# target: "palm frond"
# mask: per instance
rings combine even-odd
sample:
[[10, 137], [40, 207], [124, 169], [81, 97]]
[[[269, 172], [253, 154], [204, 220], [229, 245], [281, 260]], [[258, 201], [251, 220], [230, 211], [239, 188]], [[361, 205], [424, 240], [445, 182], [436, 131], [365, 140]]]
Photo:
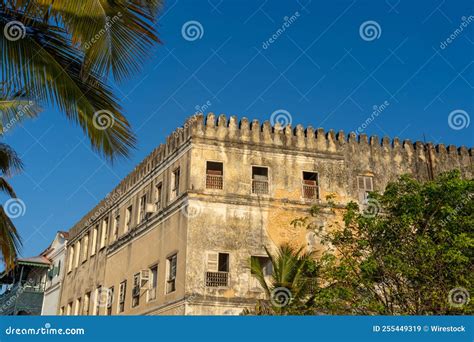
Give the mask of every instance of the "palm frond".
[[23, 164], [20, 158], [14, 150], [8, 145], [4, 143], [0, 143], [0, 170], [4, 175], [9, 176], [15, 173], [21, 172], [23, 169]]
[[11, 95], [4, 92], [3, 95], [0, 91], [0, 136], [13, 128], [14, 126], [28, 118], [33, 118], [37, 116], [41, 109], [34, 101], [25, 97], [23, 92], [21, 92]]
[[9, 183], [4, 177], [0, 177], [0, 191], [2, 191], [6, 193], [11, 197], [17, 197], [15, 192], [13, 188]]
[[[71, 43], [61, 30], [38, 21], [30, 21], [27, 33], [23, 39], [12, 41], [0, 35], [0, 46], [2, 57], [2, 76], [6, 78], [13, 84], [15, 88], [24, 89], [27, 94], [47, 103], [57, 106], [73, 122], [79, 125], [90, 140], [93, 149], [101, 153], [112, 162], [116, 156], [127, 156], [131, 147], [135, 145], [135, 138], [126, 119], [121, 113], [121, 109], [108, 86], [101, 81], [98, 75], [92, 74], [85, 80], [81, 75], [83, 53], [72, 47]], [[96, 123], [94, 114], [100, 110], [110, 114], [112, 124], [105, 129]], [[0, 15], [0, 31], [6, 25], [6, 15]], [[18, 12], [13, 19], [26, 20]]]
[[270, 284], [267, 284], [267, 281], [264, 274], [263, 268], [258, 258], [252, 257], [251, 258], [251, 262], [250, 267], [252, 275], [255, 276], [255, 277], [265, 292], [268, 297], [271, 295]]
[[151, 54], [153, 45], [159, 42], [152, 25], [161, 6], [161, 1], [131, 1], [117, 0], [113, 1], [99, 0], [84, 0], [80, 1], [60, 0], [42, 0], [38, 2], [43, 10], [49, 12], [51, 16], [62, 23], [70, 36], [73, 44], [77, 44], [80, 49], [85, 52], [83, 75], [87, 75], [91, 70], [101, 74], [107, 74], [111, 71], [116, 81], [122, 81], [140, 69], [144, 62]]
[[3, 207], [1, 205], [0, 208], [0, 258], [4, 263], [7, 270], [12, 269], [20, 247], [21, 247], [21, 240], [17, 231], [11, 220], [5, 212]]

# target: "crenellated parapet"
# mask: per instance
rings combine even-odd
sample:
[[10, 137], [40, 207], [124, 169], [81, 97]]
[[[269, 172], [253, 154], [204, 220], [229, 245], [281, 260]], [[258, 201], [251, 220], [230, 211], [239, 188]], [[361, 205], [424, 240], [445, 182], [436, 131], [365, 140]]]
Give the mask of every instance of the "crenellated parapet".
[[365, 134], [356, 135], [353, 131], [347, 135], [342, 131], [336, 132], [332, 129], [326, 132], [323, 128], [304, 127], [300, 124], [294, 128], [290, 125], [283, 127], [277, 122], [273, 127], [268, 120], [261, 123], [257, 120], [250, 121], [244, 117], [239, 121], [236, 116], [227, 117], [222, 114], [217, 117], [213, 113], [209, 113], [205, 118], [202, 114], [192, 117], [185, 126], [190, 122], [191, 136], [207, 139], [255, 144], [331, 153], [345, 153], [348, 149], [352, 151], [359, 149], [378, 150], [382, 152], [389, 153], [405, 150], [407, 154], [421, 154], [429, 152], [442, 159], [446, 156], [455, 156], [463, 158], [473, 156], [473, 149], [462, 146], [458, 148], [452, 145], [446, 148], [443, 144], [435, 145], [418, 141], [414, 143], [407, 139], [402, 141], [397, 137], [391, 139], [387, 137], [380, 138], [375, 135], [369, 137]]
[[359, 170], [389, 169], [396, 168], [399, 174], [407, 172], [425, 177], [430, 173], [435, 174], [455, 168], [459, 168], [465, 177], [474, 177], [474, 148], [447, 146], [441, 144], [435, 145], [418, 141], [414, 143], [409, 140], [401, 140], [397, 137], [392, 139], [388, 137], [368, 136], [364, 134], [357, 135], [353, 132], [347, 134], [342, 131], [326, 130], [322, 128], [304, 127], [300, 125], [293, 127], [289, 125], [283, 127], [277, 122], [273, 127], [269, 121], [250, 120], [244, 117], [239, 120], [236, 116], [217, 115], [210, 113], [205, 116], [199, 113], [187, 119], [183, 126], [178, 128], [167, 137], [164, 144], [159, 145], [118, 184], [114, 190], [70, 230], [73, 236], [89, 225], [115, 202], [158, 167], [175, 156], [177, 152], [183, 149], [194, 141], [198, 142], [242, 144], [244, 148], [276, 148], [281, 154], [285, 151], [312, 153], [321, 158], [337, 155], [344, 159], [348, 167]]

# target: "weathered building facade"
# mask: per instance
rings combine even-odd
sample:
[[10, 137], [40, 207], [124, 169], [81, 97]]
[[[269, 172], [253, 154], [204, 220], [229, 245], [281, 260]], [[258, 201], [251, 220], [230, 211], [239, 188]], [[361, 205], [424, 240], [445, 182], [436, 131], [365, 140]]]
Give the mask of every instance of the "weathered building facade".
[[68, 233], [66, 232], [58, 231], [50, 246], [41, 254], [50, 261], [50, 267], [47, 273], [44, 288], [44, 297], [42, 305], [41, 315], [55, 315], [58, 310], [62, 281], [65, 273], [64, 270]]
[[[293, 219], [307, 215], [308, 208], [312, 203], [326, 204], [326, 196], [332, 194], [338, 202], [363, 201], [368, 191], [382, 191], [388, 182], [407, 172], [421, 179], [428, 179], [443, 171], [459, 169], [465, 177], [473, 177], [473, 150], [461, 147], [415, 143], [394, 139], [360, 136], [298, 126], [294, 129], [245, 119], [217, 117], [210, 113], [205, 119], [201, 114], [191, 118], [167, 138], [166, 144], [159, 146], [101, 202], [69, 231], [70, 236], [59, 314], [185, 314], [194, 315], [217, 314], [237, 314], [263, 294], [252, 275], [249, 266], [251, 257], [259, 257], [266, 263], [264, 245], [273, 248], [284, 241], [318, 250], [318, 240], [303, 227], [294, 227], [290, 223]], [[329, 226], [337, 220], [336, 216], [323, 214], [320, 219], [322, 225]]]

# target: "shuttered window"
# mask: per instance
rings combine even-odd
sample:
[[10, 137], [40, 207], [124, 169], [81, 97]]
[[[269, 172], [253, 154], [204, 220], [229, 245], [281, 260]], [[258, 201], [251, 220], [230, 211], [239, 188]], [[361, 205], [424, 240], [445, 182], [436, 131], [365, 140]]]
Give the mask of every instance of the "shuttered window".
[[224, 287], [228, 286], [229, 276], [229, 253], [209, 252], [207, 254], [207, 261], [205, 279], [207, 287]]
[[358, 176], [357, 179], [358, 186], [359, 200], [360, 203], [366, 203], [368, 198], [368, 194], [374, 190], [373, 187], [373, 177], [369, 176]]

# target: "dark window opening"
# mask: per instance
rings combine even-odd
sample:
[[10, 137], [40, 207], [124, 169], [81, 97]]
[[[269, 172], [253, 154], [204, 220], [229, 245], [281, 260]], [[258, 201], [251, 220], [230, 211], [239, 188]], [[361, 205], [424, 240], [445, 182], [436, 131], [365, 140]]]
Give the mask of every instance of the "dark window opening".
[[[260, 266], [262, 270], [265, 277], [268, 277], [272, 275], [273, 271], [273, 268], [270, 257], [258, 256], [251, 256], [252, 262], [257, 262]], [[253, 270], [251, 270], [251, 273], [254, 274]]]
[[302, 180], [303, 188], [303, 198], [308, 199], [318, 199], [319, 197], [318, 186], [318, 176], [316, 172], [308, 172], [304, 171], [303, 174], [303, 182]]

